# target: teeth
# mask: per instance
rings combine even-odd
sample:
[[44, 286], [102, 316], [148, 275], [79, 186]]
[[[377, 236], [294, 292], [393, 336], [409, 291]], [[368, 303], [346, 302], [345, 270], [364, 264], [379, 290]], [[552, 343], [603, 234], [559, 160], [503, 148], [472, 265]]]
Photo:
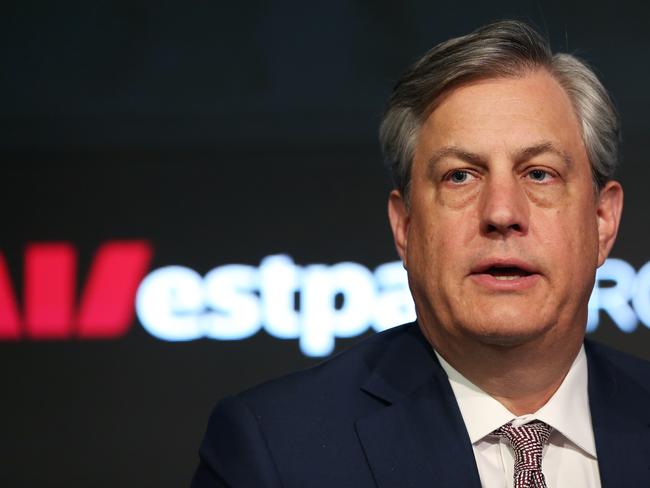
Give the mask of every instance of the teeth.
[[518, 278], [521, 278], [521, 275], [495, 275], [494, 277], [498, 280], [514, 280]]

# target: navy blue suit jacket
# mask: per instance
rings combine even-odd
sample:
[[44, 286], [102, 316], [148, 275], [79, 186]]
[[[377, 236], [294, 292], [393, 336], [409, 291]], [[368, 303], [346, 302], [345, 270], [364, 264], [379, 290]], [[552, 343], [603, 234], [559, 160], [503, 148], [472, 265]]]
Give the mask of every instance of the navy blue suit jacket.
[[[193, 480], [193, 487], [273, 488], [410, 487], [481, 487], [471, 444], [456, 401], [444, 371], [416, 324], [407, 324], [373, 336], [321, 365], [260, 386], [221, 401], [213, 411], [200, 451], [200, 463]], [[590, 406], [603, 487], [631, 487], [650, 486], [650, 364], [586, 340]]]

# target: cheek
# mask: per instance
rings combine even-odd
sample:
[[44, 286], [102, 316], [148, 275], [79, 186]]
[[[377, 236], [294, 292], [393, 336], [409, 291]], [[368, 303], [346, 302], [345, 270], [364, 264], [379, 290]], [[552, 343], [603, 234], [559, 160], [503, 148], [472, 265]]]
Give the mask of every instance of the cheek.
[[411, 271], [416, 272], [424, 268], [428, 268], [440, 253], [438, 238], [438, 229], [432, 224], [431, 219], [423, 218], [420, 216], [413, 217], [409, 228], [408, 243], [408, 249], [407, 249], [409, 265], [417, 267]]
[[566, 232], [576, 241], [583, 246], [583, 250], [596, 252], [598, 245], [598, 224], [596, 208], [594, 204], [590, 199], [586, 201], [577, 199], [575, 203], [566, 210], [570, 217], [565, 219]]
[[409, 231], [408, 262], [411, 271], [421, 274], [423, 279], [429, 282], [442, 282], [453, 267], [457, 267], [467, 260], [464, 254], [468, 243], [477, 233], [475, 229], [472, 233], [463, 223], [469, 221], [469, 216], [464, 216], [460, 213], [439, 212], [431, 211], [413, 218]]
[[550, 260], [548, 264], [554, 267], [561, 272], [571, 274], [583, 266], [588, 268], [595, 267], [598, 251], [598, 235], [595, 217], [591, 218], [585, 208], [576, 205], [563, 208], [556, 208], [538, 213], [536, 231], [538, 235], [538, 240], [542, 245], [540, 251], [550, 254]]

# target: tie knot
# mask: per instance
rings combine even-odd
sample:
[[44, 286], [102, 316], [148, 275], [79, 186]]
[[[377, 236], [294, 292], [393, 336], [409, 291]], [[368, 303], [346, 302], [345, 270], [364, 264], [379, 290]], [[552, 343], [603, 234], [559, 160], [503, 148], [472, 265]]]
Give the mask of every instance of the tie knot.
[[515, 464], [514, 468], [515, 476], [515, 486], [545, 486], [541, 469], [543, 445], [548, 441], [552, 428], [547, 424], [541, 421], [532, 421], [532, 422], [516, 427], [508, 423], [497, 429], [492, 434], [507, 438], [510, 442], [515, 452]]
[[493, 434], [505, 437], [510, 441], [515, 450], [536, 448], [538, 445], [541, 449], [548, 440], [552, 429], [548, 424], [538, 420], [536, 420], [516, 427], [510, 422], [495, 430]]

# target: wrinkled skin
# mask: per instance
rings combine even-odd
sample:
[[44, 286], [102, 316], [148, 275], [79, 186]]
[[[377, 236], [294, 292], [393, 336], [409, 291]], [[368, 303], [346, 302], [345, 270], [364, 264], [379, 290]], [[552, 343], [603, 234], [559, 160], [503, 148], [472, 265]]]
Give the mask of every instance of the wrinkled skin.
[[[390, 193], [389, 213], [396, 246], [407, 270], [421, 328], [437, 349], [454, 363], [474, 346], [513, 347], [534, 342], [575, 355], [583, 338], [589, 298], [597, 267], [604, 262], [614, 242], [622, 209], [622, 188], [612, 180], [599, 192], [595, 190], [579, 121], [566, 93], [552, 76], [542, 70], [515, 78], [487, 79], [466, 84], [451, 90], [439, 98], [417, 137], [408, 202], [397, 190]], [[497, 278], [482, 268], [495, 263], [519, 265], [527, 272], [510, 271]]]

